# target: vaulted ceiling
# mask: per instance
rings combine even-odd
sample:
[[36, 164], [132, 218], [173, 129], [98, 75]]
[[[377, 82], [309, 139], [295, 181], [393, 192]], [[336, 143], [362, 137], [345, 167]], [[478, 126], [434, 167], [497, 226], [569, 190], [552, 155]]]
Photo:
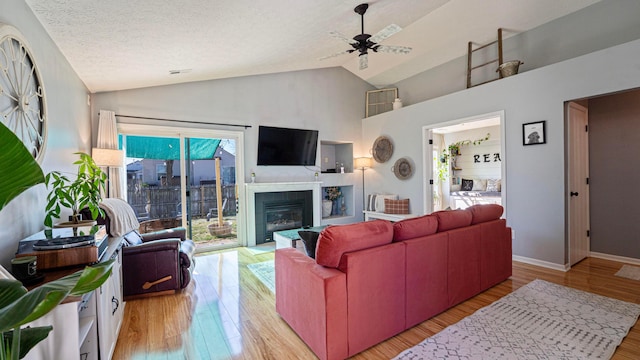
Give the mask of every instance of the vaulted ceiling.
[[504, 28], [506, 36], [528, 30], [592, 4], [599, 0], [372, 0], [364, 17], [365, 33], [374, 34], [393, 22], [404, 29], [380, 44], [409, 46], [413, 49], [410, 54], [402, 55], [382, 53], [369, 54], [369, 68], [359, 71], [357, 53], [346, 54], [323, 60], [318, 58], [352, 48], [349, 44], [328, 34], [334, 30], [350, 38], [360, 33], [360, 17], [352, 9], [364, 0], [280, 0], [260, 1], [236, 0], [232, 1], [210, 0], [25, 0], [91, 92], [99, 92], [203, 80], [341, 66], [375, 86], [384, 87], [466, 54], [468, 40], [480, 43], [495, 40], [497, 28]]

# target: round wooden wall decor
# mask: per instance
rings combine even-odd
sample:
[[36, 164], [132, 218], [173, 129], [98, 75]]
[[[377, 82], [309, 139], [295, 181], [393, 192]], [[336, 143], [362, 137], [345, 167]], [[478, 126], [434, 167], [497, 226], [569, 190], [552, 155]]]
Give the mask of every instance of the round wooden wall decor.
[[384, 136], [380, 136], [374, 141], [373, 146], [371, 150], [371, 153], [375, 161], [379, 163], [383, 163], [389, 160], [393, 153], [393, 145], [390, 139]]
[[0, 121], [21, 139], [23, 143], [36, 160], [40, 161], [44, 151], [46, 132], [46, 121], [47, 113], [44, 88], [39, 71], [28, 45], [21, 34], [15, 27], [0, 23]]
[[392, 171], [399, 180], [405, 180], [411, 177], [413, 172], [413, 167], [411, 163], [408, 159], [403, 157], [397, 160], [393, 166]]

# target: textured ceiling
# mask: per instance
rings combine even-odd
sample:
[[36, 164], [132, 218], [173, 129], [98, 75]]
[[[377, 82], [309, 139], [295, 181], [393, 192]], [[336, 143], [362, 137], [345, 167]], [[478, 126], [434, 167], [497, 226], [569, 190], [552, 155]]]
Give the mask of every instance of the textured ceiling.
[[[282, 72], [325, 67], [342, 66], [373, 85], [380, 87], [394, 83], [465, 54], [467, 41], [484, 42], [495, 39], [497, 28], [504, 27], [513, 33], [527, 30], [601, 0], [370, 0], [364, 23], [366, 33], [374, 34], [392, 22], [405, 28], [381, 44], [410, 46], [414, 50], [408, 55], [374, 53], [369, 55], [369, 67], [363, 71], [358, 70], [356, 53], [319, 61], [321, 57], [348, 49], [349, 45], [329, 35], [329, 31], [337, 31], [349, 37], [360, 33], [360, 18], [352, 9], [363, 0], [252, 0], [133, 0], [25, 0], [91, 92], [118, 90], [193, 81]], [[185, 69], [190, 70], [173, 76], [169, 71]]]

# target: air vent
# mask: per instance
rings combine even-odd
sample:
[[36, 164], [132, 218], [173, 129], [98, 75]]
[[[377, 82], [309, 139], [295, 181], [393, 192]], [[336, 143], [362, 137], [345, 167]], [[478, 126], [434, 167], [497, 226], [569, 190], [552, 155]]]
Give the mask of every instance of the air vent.
[[181, 69], [179, 70], [169, 70], [169, 74], [172, 75], [176, 75], [181, 74], [188, 73], [192, 71], [192, 69]]

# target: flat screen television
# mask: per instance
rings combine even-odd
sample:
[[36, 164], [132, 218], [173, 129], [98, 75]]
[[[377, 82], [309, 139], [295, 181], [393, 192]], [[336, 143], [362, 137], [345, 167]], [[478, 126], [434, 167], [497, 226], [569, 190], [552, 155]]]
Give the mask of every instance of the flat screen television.
[[316, 161], [318, 134], [318, 130], [309, 130], [261, 126], [259, 128], [257, 165], [315, 165]]

